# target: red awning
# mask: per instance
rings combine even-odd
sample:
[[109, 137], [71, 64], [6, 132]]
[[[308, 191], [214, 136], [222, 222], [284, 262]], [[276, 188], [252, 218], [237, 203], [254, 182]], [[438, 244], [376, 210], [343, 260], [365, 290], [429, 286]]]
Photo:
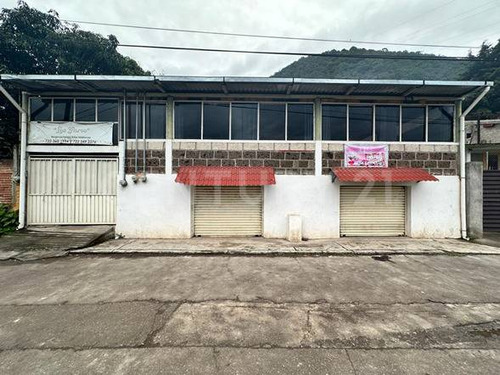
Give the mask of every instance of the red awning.
[[352, 167], [350, 168], [332, 168], [335, 178], [342, 182], [409, 182], [432, 181], [437, 181], [439, 180], [424, 169], [420, 168], [374, 168]]
[[275, 175], [273, 167], [224, 167], [202, 166], [185, 166], [180, 168], [175, 181], [181, 183], [188, 185], [205, 186], [258, 186], [275, 184]]

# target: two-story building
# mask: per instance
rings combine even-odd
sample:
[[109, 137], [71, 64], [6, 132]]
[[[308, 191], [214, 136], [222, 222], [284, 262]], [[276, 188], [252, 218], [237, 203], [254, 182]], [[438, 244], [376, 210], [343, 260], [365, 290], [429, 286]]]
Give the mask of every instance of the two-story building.
[[[116, 232], [126, 237], [153, 238], [188, 238], [192, 236], [262, 236], [270, 238], [287, 238], [290, 225], [299, 225], [303, 238], [335, 238], [341, 236], [403, 236], [437, 238], [465, 236], [465, 138], [464, 117], [489, 89], [491, 82], [473, 82], [254, 78], [141, 76], [80, 76], [0, 75], [0, 84], [19, 89], [22, 94], [20, 173], [21, 177], [20, 215], [22, 225], [79, 224], [116, 224]], [[462, 101], [466, 95], [476, 95], [472, 106], [462, 111]]]

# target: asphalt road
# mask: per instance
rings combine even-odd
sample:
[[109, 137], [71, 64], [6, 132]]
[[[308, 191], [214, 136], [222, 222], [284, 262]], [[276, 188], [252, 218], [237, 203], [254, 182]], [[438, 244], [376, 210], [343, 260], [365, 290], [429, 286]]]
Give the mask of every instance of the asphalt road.
[[353, 374], [500, 374], [500, 255], [455, 256], [435, 255], [410, 256], [398, 255], [384, 261], [367, 256], [299, 257], [226, 257], [221, 256], [175, 257], [102, 257], [78, 256], [24, 263], [8, 261], [0, 263], [0, 374], [11, 374]]

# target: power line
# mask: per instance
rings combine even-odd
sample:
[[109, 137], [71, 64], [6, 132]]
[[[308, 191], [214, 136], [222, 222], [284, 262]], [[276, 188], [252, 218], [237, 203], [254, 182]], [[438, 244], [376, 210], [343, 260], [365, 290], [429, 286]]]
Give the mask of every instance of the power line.
[[[447, 20], [452, 22], [440, 23], [437, 25], [430, 27], [424, 28], [411, 33], [404, 36], [406, 38], [416, 35], [421, 34], [423, 30], [425, 36], [429, 31], [441, 28], [462, 20], [472, 17], [490, 10], [496, 6], [486, 8], [472, 14], [463, 12]], [[478, 10], [484, 7], [496, 2], [498, 0], [494, 0], [481, 5], [473, 10]]]
[[[433, 8], [428, 10], [402, 22], [397, 24], [396, 25], [391, 27], [391, 29], [394, 29], [398, 27], [406, 24], [422, 17], [423, 16], [427, 15], [432, 12], [439, 9], [444, 7], [449, 4], [457, 0], [452, 0]], [[387, 31], [388, 30], [381, 32], [383, 33]], [[381, 35], [381, 33], [376, 34], [379, 35]]]
[[124, 24], [111, 23], [88, 21], [70, 20], [62, 19], [62, 21], [71, 23], [95, 25], [138, 29], [149, 30], [164, 31], [182, 33], [211, 35], [241, 37], [286, 40], [341, 43], [358, 44], [383, 45], [417, 47], [447, 48], [466, 49], [479, 49], [479, 46], [448, 45], [428, 44], [404, 43], [373, 41], [368, 41], [321, 38], [316, 38], [289, 36], [284, 36], [257, 34], [235, 33], [213, 31], [188, 29], [166, 28], [147, 26]]
[[118, 47], [133, 48], [153, 49], [174, 50], [200, 52], [236, 53], [245, 54], [273, 55], [290, 56], [310, 56], [328, 58], [346, 58], [369, 59], [411, 60], [436, 61], [451, 61], [455, 62], [464, 61], [497, 61], [497, 59], [483, 59], [466, 57], [452, 56], [419, 56], [415, 55], [407, 56], [392, 55], [386, 54], [374, 54], [352, 55], [337, 53], [322, 53], [300, 52], [272, 51], [244, 50], [223, 49], [209, 48], [184, 47], [172, 46], [147, 45], [133, 44], [119, 44]]

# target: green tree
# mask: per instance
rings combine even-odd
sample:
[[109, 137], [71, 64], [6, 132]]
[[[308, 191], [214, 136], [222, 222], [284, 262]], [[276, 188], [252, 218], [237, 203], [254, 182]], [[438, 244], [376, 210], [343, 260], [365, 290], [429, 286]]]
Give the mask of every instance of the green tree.
[[[146, 75], [151, 74], [143, 70], [135, 60], [122, 55], [117, 51], [118, 41], [116, 37], [112, 35], [105, 37], [101, 35], [79, 29], [77, 25], [63, 22], [55, 11], [44, 13], [30, 7], [21, 0], [15, 8], [9, 9], [3, 8], [0, 13], [0, 74], [92, 74], [115, 75]], [[17, 111], [0, 94], [0, 154], [11, 148], [13, 144], [17, 143], [18, 115]], [[12, 92], [14, 98], [20, 93]]]
[[483, 44], [477, 56], [478, 59], [483, 59], [483, 61], [475, 61], [461, 78], [467, 80], [494, 81], [494, 85], [490, 91], [474, 110], [473, 115], [484, 117], [497, 117], [500, 113], [500, 41], [498, 41], [496, 45]]

